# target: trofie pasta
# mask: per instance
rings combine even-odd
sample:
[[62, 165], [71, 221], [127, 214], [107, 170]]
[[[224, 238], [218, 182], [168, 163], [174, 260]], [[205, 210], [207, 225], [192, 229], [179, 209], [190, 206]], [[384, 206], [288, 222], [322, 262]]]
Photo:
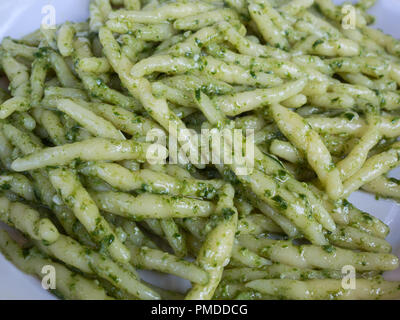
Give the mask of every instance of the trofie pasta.
[[[13, 234], [0, 229], [0, 252], [24, 272], [40, 277], [43, 266], [52, 266], [55, 271], [55, 286], [50, 290], [60, 298], [69, 299], [400, 299], [400, 282], [384, 280], [382, 273], [399, 268], [399, 262], [386, 238], [391, 230], [373, 215], [355, 208], [346, 198], [359, 189], [384, 197], [400, 201], [400, 182], [387, 174], [400, 164], [400, 90], [400, 41], [370, 26], [374, 18], [366, 12], [375, 1], [361, 0], [353, 5], [335, 5], [329, 0], [174, 0], [90, 0], [88, 22], [67, 22], [49, 29], [44, 26], [21, 39], [3, 38], [0, 48], [0, 72], [9, 82], [8, 89], [0, 89], [0, 221], [17, 230], [22, 241], [16, 241]], [[186, 292], [177, 292], [151, 284], [143, 279], [141, 270], [151, 270], [179, 277], [192, 285]], [[354, 19], [344, 16], [351, 9]]]

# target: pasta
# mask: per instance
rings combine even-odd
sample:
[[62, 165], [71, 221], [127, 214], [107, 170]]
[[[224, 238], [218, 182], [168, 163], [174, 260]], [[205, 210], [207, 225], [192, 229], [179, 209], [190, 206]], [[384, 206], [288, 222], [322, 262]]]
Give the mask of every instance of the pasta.
[[[8, 80], [9, 88], [0, 90], [0, 222], [16, 230], [21, 243], [8, 231], [0, 230], [0, 252], [24, 272], [41, 277], [43, 265], [53, 266], [56, 273], [56, 289], [51, 291], [63, 299], [188, 299], [400, 299], [400, 281], [384, 281], [381, 273], [399, 268], [399, 261], [388, 241], [389, 227], [375, 216], [360, 210], [346, 200], [354, 191], [363, 190], [379, 196], [400, 200], [399, 180], [391, 177], [389, 171], [399, 166], [400, 41], [370, 26], [374, 18], [366, 12], [374, 4], [374, 0], [361, 0], [354, 4], [356, 24], [350, 29], [342, 27], [343, 5], [335, 5], [329, 0], [260, 0], [194, 1], [90, 0], [89, 21], [80, 23], [66, 22], [51, 30], [43, 27], [21, 39], [3, 38], [0, 47], [0, 74]], [[185, 292], [176, 292], [147, 283], [145, 269], [186, 279], [192, 286]], [[344, 269], [351, 267], [354, 272], [355, 290], [343, 287]]]

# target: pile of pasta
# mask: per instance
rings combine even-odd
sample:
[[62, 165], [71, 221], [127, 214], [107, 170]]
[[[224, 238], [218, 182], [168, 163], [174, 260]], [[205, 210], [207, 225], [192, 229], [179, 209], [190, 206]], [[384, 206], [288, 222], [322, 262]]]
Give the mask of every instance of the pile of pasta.
[[[400, 199], [399, 182], [386, 174], [399, 165], [400, 145], [397, 139], [400, 134], [400, 41], [369, 26], [374, 20], [366, 11], [375, 1], [361, 0], [353, 6], [354, 25], [344, 27], [342, 8], [327, 0], [227, 0], [223, 1], [91, 0], [89, 21], [81, 23], [67, 22], [52, 29], [45, 26], [20, 40], [4, 38], [0, 48], [1, 71], [9, 81], [9, 88], [0, 92], [0, 149], [1, 171], [0, 220], [20, 231], [24, 241], [17, 241], [5, 231], [0, 231], [0, 251], [24, 272], [42, 277], [42, 266], [51, 265], [56, 269], [56, 295], [68, 299], [389, 299], [400, 297], [400, 282], [385, 281], [381, 273], [398, 268], [398, 259], [385, 239], [389, 232], [388, 226], [374, 216], [360, 210], [345, 199], [359, 188], [383, 197]], [[239, 164], [151, 163], [146, 156], [151, 144], [146, 137], [154, 128], [164, 132], [169, 139], [176, 139], [181, 130], [192, 129], [192, 136], [182, 142], [193, 151], [198, 147], [194, 140], [204, 128], [254, 130], [254, 168], [244, 175], [236, 174]], [[142, 279], [137, 270], [152, 270], [185, 279], [191, 284], [186, 293], [155, 286]], [[355, 288], [343, 285], [344, 268], [354, 268]]]

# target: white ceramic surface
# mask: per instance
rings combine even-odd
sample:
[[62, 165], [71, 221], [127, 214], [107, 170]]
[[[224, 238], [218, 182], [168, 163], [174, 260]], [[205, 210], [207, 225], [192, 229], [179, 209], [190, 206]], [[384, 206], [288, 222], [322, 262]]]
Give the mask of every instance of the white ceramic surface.
[[[88, 16], [88, 0], [0, 0], [0, 39], [6, 36], [17, 38], [35, 30], [39, 27], [44, 15], [42, 11], [43, 6], [50, 4], [56, 8], [56, 24], [62, 23], [68, 20], [73, 21], [84, 21]], [[0, 254], [0, 300], [5, 299], [54, 299], [54, 297], [43, 289], [38, 280], [21, 272], [10, 263]], [[357, 192], [350, 196], [350, 201], [359, 208], [378, 217], [391, 227], [391, 232], [387, 240], [393, 245], [393, 253], [400, 256], [400, 206], [395, 202], [388, 200], [375, 200], [374, 196], [361, 192]], [[376, 26], [400, 39], [400, 0], [378, 0], [377, 4], [369, 11], [376, 16]], [[171, 276], [163, 277], [146, 271], [143, 275], [145, 279], [161, 286], [177, 290], [187, 288], [188, 283]], [[400, 269], [386, 274], [387, 278], [393, 280], [400, 280]], [[391, 175], [400, 177], [400, 170], [395, 170]]]

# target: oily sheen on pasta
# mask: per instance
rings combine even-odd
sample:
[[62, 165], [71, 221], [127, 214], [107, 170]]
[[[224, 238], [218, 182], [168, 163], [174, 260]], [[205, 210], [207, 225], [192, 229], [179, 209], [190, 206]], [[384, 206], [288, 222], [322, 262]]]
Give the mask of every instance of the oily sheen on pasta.
[[[43, 265], [52, 265], [56, 272], [56, 289], [50, 290], [59, 297], [69, 299], [400, 299], [400, 282], [383, 280], [383, 272], [398, 268], [399, 262], [386, 238], [390, 231], [383, 222], [347, 201], [349, 195], [360, 189], [382, 197], [400, 200], [400, 182], [386, 174], [400, 164], [400, 41], [372, 27], [374, 19], [367, 11], [375, 1], [361, 0], [346, 9], [327, 0], [166, 0], [90, 0], [88, 21], [70, 22], [52, 27], [44, 26], [20, 39], [3, 38], [0, 48], [0, 72], [9, 82], [8, 89], [0, 89], [0, 221], [14, 228], [24, 241], [15, 241], [15, 234], [0, 230], [0, 251], [22, 271], [40, 277]], [[152, 284], [142, 278], [140, 270], [152, 270], [184, 279], [190, 286], [186, 292], [178, 292]], [[344, 268], [354, 269], [355, 287], [343, 286]], [[224, 137], [222, 147], [213, 139], [223, 131]], [[346, 18], [348, 8], [354, 19]]]

